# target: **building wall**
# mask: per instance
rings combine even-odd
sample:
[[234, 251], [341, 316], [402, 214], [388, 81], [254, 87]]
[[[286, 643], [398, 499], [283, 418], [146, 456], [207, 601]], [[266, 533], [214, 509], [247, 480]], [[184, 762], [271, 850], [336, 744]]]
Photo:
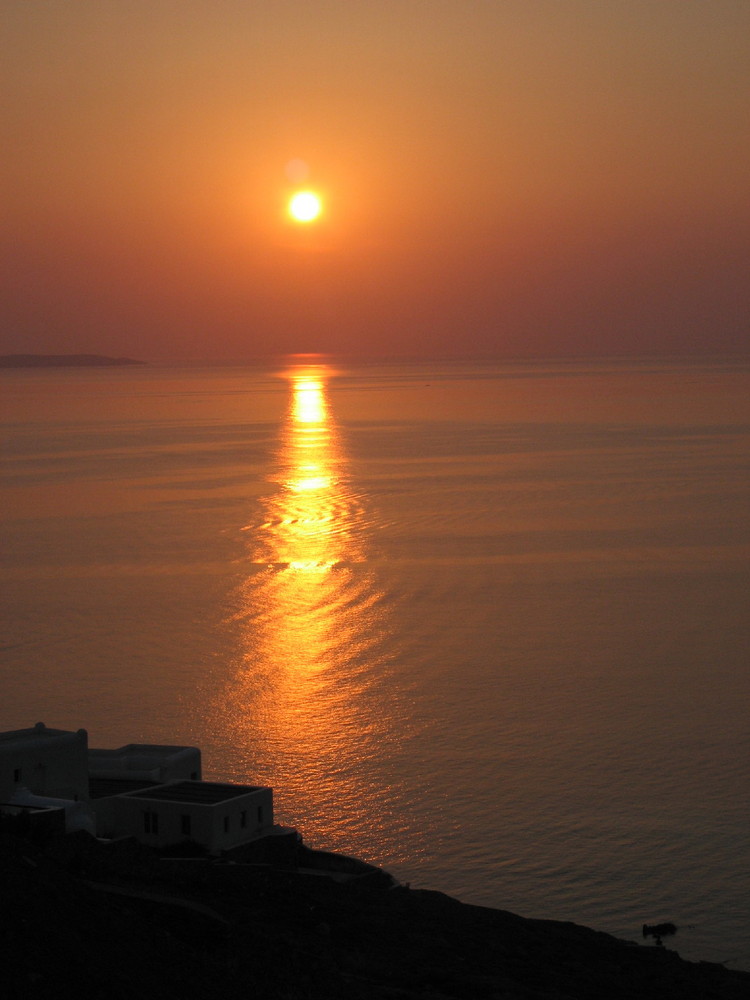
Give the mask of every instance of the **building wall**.
[[9, 802], [15, 793], [24, 787], [36, 795], [83, 801], [88, 800], [88, 786], [87, 733], [83, 729], [73, 732], [50, 730], [40, 723], [33, 728], [4, 734], [0, 742], [0, 802]]
[[96, 836], [106, 839], [115, 839], [118, 835], [117, 827], [116, 808], [117, 796], [109, 796], [93, 799], [91, 803], [92, 810], [95, 820]]
[[164, 783], [176, 780], [201, 780], [201, 751], [194, 747], [130, 744], [116, 749], [91, 748], [88, 753], [89, 761], [89, 772], [92, 777], [101, 777], [139, 779]]
[[117, 796], [114, 803], [115, 825], [118, 836], [129, 835], [144, 843], [157, 847], [165, 847], [187, 841], [198, 842], [213, 854], [229, 849], [268, 832], [273, 824], [273, 794], [271, 788], [258, 788], [225, 801], [211, 804], [138, 797], [137, 793]]
[[[81, 799], [77, 800], [62, 798], [58, 798], [46, 795], [35, 795], [25, 788], [20, 788], [18, 792], [14, 794], [11, 808], [18, 807], [32, 811], [45, 810], [61, 810], [63, 814], [65, 830], [69, 833], [82, 830], [95, 835], [95, 819], [88, 801]], [[2, 808], [7, 811], [7, 806]]]

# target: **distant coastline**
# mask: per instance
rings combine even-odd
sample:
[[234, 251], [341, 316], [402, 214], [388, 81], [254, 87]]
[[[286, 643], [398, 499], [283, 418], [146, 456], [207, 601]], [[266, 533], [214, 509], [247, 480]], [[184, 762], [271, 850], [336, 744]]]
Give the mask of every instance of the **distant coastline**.
[[12, 354], [10, 355], [0, 355], [0, 368], [96, 367], [124, 366], [145, 364], [145, 362], [125, 357], [112, 357], [93, 354], [78, 354], [62, 355], [40, 354]]

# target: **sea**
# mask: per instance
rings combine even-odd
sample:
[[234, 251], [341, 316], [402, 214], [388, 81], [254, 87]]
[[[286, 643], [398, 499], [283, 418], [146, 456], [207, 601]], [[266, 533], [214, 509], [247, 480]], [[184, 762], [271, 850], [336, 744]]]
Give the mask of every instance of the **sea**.
[[137, 742], [197, 745], [207, 779], [273, 786], [276, 822], [297, 828], [309, 845], [365, 858], [403, 882], [529, 917], [573, 921], [643, 945], [642, 924], [672, 921], [679, 931], [663, 943], [686, 957], [750, 970], [750, 364], [741, 358], [363, 362], [318, 356], [292, 356], [250, 364], [5, 370], [1, 373], [2, 449], [0, 528], [3, 570], [0, 730], [36, 724], [88, 731], [90, 745], [102, 748]]

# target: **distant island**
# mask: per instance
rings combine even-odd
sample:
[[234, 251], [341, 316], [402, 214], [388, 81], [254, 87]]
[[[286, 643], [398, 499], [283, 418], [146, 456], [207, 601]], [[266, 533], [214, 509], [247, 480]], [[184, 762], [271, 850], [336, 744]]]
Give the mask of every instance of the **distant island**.
[[113, 357], [91, 354], [54, 355], [48, 354], [12, 354], [0, 356], [0, 368], [32, 368], [65, 367], [104, 367], [138, 365], [145, 364], [145, 362], [125, 357]]

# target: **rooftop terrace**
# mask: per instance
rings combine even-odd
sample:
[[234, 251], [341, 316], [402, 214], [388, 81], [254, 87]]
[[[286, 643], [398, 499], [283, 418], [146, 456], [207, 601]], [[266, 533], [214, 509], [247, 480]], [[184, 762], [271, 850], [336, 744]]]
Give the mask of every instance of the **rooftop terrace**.
[[259, 786], [251, 786], [186, 780], [127, 793], [131, 797], [144, 799], [209, 804], [215, 804], [245, 795], [254, 792], [264, 790]]

